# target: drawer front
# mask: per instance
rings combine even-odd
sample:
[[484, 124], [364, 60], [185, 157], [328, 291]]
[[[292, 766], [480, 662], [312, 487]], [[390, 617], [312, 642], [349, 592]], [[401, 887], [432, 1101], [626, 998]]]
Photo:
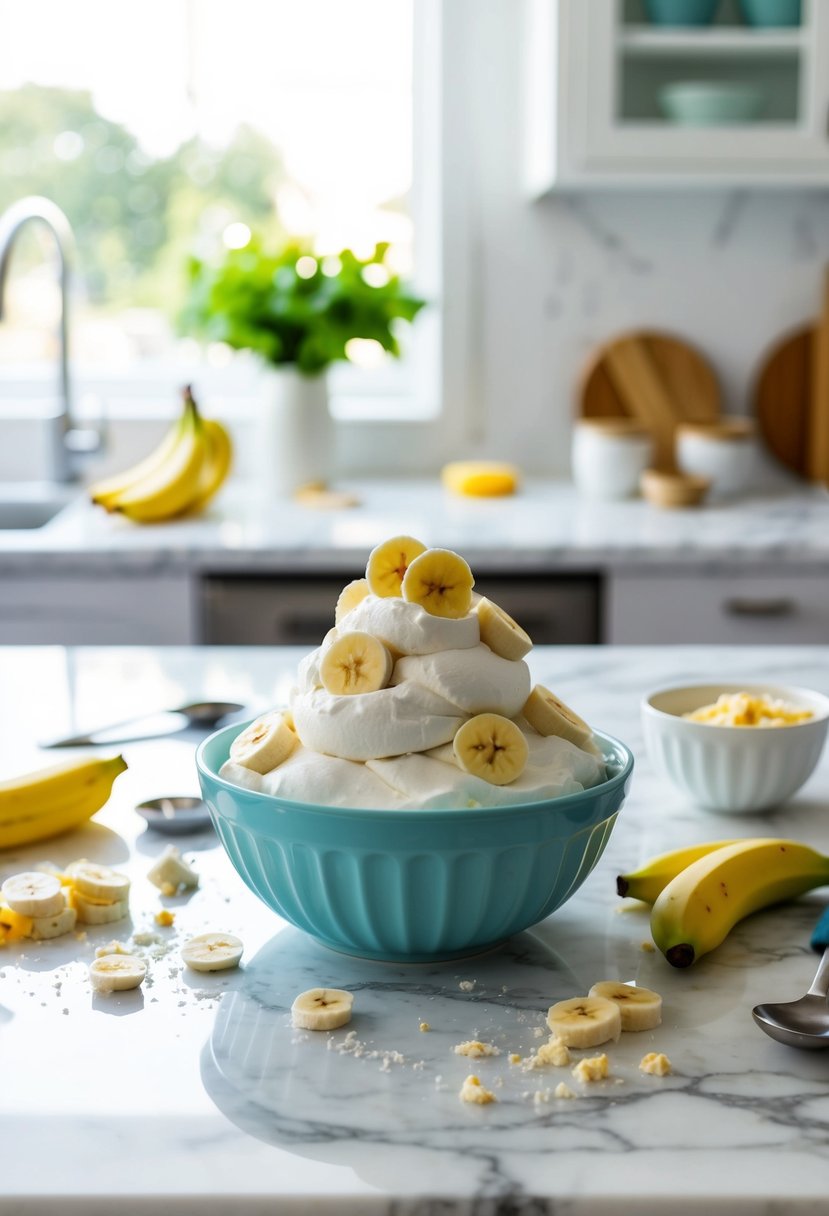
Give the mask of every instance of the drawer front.
[[189, 577], [124, 577], [102, 578], [91, 575], [87, 577], [5, 578], [0, 583], [0, 644], [120, 645], [185, 644], [192, 642], [192, 602]]
[[606, 623], [607, 641], [614, 644], [682, 643], [735, 644], [739, 645], [829, 643], [829, 578], [825, 575], [694, 575], [666, 572], [643, 577], [615, 575], [609, 580]]
[[[318, 645], [334, 623], [334, 608], [345, 579], [328, 577], [296, 579], [277, 577], [210, 576], [203, 580], [201, 606], [201, 640], [207, 644], [283, 644]], [[599, 579], [586, 576], [511, 579], [507, 576], [483, 575], [475, 589], [495, 600], [525, 628], [536, 644], [576, 644], [598, 642], [599, 618]]]

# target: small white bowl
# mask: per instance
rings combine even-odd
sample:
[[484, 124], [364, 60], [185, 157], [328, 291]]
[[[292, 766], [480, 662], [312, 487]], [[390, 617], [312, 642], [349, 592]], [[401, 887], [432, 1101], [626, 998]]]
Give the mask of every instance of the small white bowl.
[[[733, 683], [670, 687], [656, 691], [642, 701], [641, 708], [646, 748], [655, 769], [702, 807], [715, 811], [733, 813], [762, 811], [780, 805], [803, 785], [817, 765], [829, 729], [829, 698], [817, 692], [799, 687], [762, 684]], [[681, 715], [715, 702], [720, 695], [742, 692], [770, 696], [812, 711], [814, 717], [798, 724], [771, 728], [722, 726], [690, 721]]]

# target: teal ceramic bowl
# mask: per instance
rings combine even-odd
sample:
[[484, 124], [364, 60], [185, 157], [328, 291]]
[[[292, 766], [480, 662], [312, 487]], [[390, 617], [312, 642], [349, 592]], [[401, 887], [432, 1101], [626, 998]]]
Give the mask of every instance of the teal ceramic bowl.
[[293, 802], [235, 786], [217, 775], [241, 726], [236, 723], [213, 734], [197, 750], [197, 765], [202, 791], [218, 835], [234, 867], [251, 890], [273, 911], [323, 944], [341, 952], [378, 960], [420, 962], [460, 957], [481, 952], [544, 919], [575, 894], [598, 861], [606, 845], [630, 783], [634, 760], [628, 748], [608, 735], [595, 734], [607, 758], [608, 779], [600, 786], [553, 800], [527, 805], [458, 810], [378, 810], [333, 808]]
[[756, 120], [762, 109], [764, 98], [761, 89], [752, 85], [733, 82], [688, 81], [669, 84], [660, 89], [658, 95], [659, 105], [668, 119], [680, 125], [693, 126], [709, 126], [747, 123]]

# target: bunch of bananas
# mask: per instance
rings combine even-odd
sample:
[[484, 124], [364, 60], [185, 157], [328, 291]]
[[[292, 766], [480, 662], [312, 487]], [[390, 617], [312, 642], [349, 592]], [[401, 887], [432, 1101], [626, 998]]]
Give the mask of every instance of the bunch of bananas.
[[751, 838], [733, 841], [719, 841], [694, 846], [659, 855], [637, 871], [617, 877], [617, 893], [652, 903], [651, 932], [655, 944], [674, 967], [686, 967], [721, 944], [734, 926], [751, 913], [795, 897], [819, 886], [829, 885], [829, 858], [798, 842], [773, 838]]
[[95, 757], [73, 760], [0, 783], [0, 849], [27, 844], [68, 831], [86, 821], [108, 801], [116, 777], [128, 767], [121, 755], [110, 757]]
[[184, 407], [181, 417], [172, 426], [158, 447], [143, 461], [122, 473], [92, 485], [89, 490], [92, 501], [110, 512], [118, 512], [139, 523], [158, 522], [202, 510], [221, 487], [229, 472], [232, 458], [232, 447], [229, 435], [221, 422], [201, 417], [189, 385], [183, 391]]

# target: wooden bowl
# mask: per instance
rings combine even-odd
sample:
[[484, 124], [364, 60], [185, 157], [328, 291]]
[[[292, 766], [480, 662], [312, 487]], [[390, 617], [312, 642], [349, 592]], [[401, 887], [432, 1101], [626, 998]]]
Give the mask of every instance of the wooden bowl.
[[711, 485], [711, 479], [691, 474], [670, 473], [649, 469], [643, 472], [640, 479], [640, 488], [643, 496], [647, 501], [656, 506], [669, 509], [681, 508], [699, 505], [705, 497]]

